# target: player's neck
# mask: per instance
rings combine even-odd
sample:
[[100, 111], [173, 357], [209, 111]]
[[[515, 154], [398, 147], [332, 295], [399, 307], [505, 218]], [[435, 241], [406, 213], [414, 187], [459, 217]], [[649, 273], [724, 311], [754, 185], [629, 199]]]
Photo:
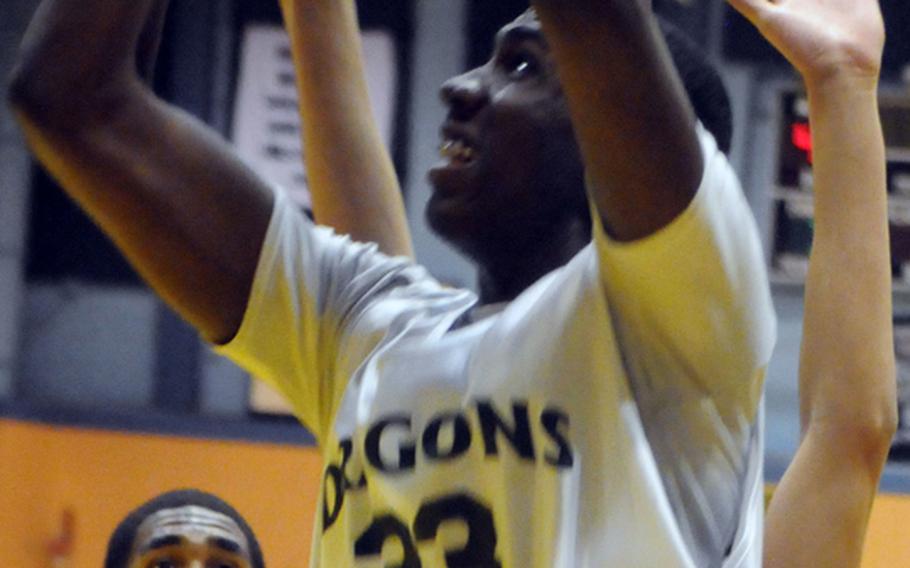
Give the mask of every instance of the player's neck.
[[478, 286], [481, 305], [510, 302], [545, 275], [564, 265], [591, 241], [589, 232], [583, 222], [573, 222], [548, 239], [541, 239], [541, 244], [530, 250], [516, 251], [502, 251], [494, 257], [478, 263]]

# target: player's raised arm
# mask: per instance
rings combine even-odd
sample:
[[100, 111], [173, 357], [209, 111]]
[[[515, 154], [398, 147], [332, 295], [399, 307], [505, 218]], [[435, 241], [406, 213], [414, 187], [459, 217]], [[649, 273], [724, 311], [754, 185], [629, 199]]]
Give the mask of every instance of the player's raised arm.
[[304, 148], [314, 215], [317, 222], [331, 227], [360, 241], [377, 243], [385, 254], [413, 256], [411, 242], [401, 192], [391, 159], [382, 141], [371, 110], [365, 78], [355, 4], [353, 0], [281, 0], [286, 26], [291, 36], [302, 115]]
[[41, 3], [28, 30], [11, 83], [9, 99], [33, 151], [66, 190], [112, 238], [146, 280], [209, 340], [227, 340], [236, 332], [243, 315], [260, 248], [270, 215], [272, 199], [270, 190], [232, 154], [228, 146], [190, 116], [164, 103], [142, 84], [137, 73], [137, 50], [147, 22], [164, 8], [154, 0], [46, 0]]
[[884, 144], [877, 104], [877, 90], [884, 35], [878, 0], [790, 0], [782, 2], [731, 0], [802, 73], [808, 94], [813, 135], [815, 232], [806, 286], [804, 331], [800, 370], [800, 399], [804, 438], [771, 503], [766, 522], [765, 565], [772, 568], [806, 566], [859, 567], [868, 518], [896, 424], [895, 364], [893, 355], [891, 285]]
[[657, 25], [651, 14], [650, 3], [642, 0], [534, 0], [534, 5], [555, 58], [587, 170], [590, 191], [608, 233], [617, 240], [629, 241], [650, 235], [676, 218], [689, 204], [701, 180], [702, 158], [694, 126], [695, 118]]

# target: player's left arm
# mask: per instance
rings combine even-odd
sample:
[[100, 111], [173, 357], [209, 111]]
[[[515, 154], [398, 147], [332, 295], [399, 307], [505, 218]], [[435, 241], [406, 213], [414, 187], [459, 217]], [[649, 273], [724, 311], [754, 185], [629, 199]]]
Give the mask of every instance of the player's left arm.
[[706, 132], [700, 134], [696, 119], [648, 0], [537, 0], [533, 1], [556, 63], [585, 163], [595, 221], [602, 221], [603, 229], [594, 228], [603, 284], [631, 380], [648, 389], [656, 408], [680, 399], [680, 387], [695, 398], [713, 397], [728, 424], [751, 423], [760, 396], [762, 372], [769, 359], [775, 333], [772, 303], [757, 227], [730, 165]]
[[696, 193], [702, 173], [702, 157], [695, 129], [695, 116], [657, 25], [651, 13], [650, 2], [642, 0], [534, 0], [534, 4], [556, 62], [586, 166], [591, 196], [610, 236], [619, 241], [629, 241], [648, 236], [668, 224], [684, 211]]

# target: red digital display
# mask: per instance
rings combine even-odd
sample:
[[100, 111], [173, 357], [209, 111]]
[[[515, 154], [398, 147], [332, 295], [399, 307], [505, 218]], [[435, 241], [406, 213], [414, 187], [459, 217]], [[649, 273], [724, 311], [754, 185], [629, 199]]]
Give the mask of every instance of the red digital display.
[[805, 153], [807, 158], [808, 163], [812, 164], [812, 139], [809, 124], [800, 122], [791, 125], [791, 140], [794, 146]]

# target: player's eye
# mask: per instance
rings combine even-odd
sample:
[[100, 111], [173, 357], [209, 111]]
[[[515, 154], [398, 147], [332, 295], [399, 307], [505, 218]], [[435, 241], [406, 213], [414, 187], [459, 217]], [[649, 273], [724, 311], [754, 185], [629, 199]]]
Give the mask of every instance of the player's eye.
[[502, 59], [501, 64], [504, 70], [512, 80], [519, 80], [527, 78], [536, 74], [539, 69], [539, 64], [536, 58], [530, 54], [525, 52], [519, 52], [507, 55]]

